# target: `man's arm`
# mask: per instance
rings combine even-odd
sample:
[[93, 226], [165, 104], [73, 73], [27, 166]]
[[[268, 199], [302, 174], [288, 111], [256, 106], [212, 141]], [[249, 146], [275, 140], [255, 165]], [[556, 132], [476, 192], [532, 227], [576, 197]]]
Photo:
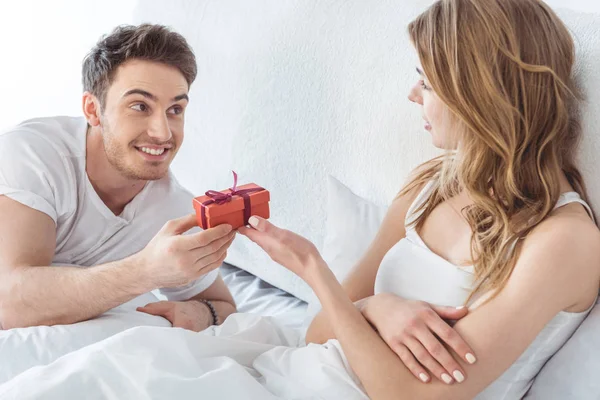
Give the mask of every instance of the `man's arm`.
[[189, 299], [188, 301], [209, 300], [214, 307], [218, 317], [218, 324], [222, 324], [228, 316], [236, 312], [237, 312], [235, 302], [229, 290], [220, 276], [218, 276], [214, 283], [204, 291]]
[[49, 216], [4, 196], [0, 196], [0, 219], [7, 222], [0, 225], [0, 323], [4, 329], [37, 325], [69, 324], [95, 317], [142, 294], [160, 287], [177, 287], [188, 284], [220, 266], [226, 256], [226, 252], [236, 234], [228, 224], [189, 235], [181, 235], [196, 225], [196, 215], [192, 214], [166, 223], [163, 227], [142, 251], [123, 260], [98, 266], [78, 268], [62, 266], [50, 266], [55, 250], [55, 224]]
[[143, 274], [136, 273], [138, 266], [133, 257], [100, 266], [85, 268], [58, 266], [50, 266], [55, 252], [56, 234], [55, 222], [47, 215], [24, 205], [5, 196], [0, 196], [0, 288], [0, 324], [3, 329], [40, 325], [70, 324], [91, 318], [153, 289], [150, 283], [139, 279]]
[[[222, 324], [228, 316], [236, 311], [235, 303], [228, 289], [219, 275], [216, 279], [210, 286], [200, 293], [187, 300], [179, 301], [160, 301], [147, 304], [142, 307], [138, 307], [137, 311], [165, 318], [171, 323], [173, 327], [199, 332], [215, 324], [211, 304], [217, 316], [217, 325]], [[210, 305], [203, 301], [208, 300]]]

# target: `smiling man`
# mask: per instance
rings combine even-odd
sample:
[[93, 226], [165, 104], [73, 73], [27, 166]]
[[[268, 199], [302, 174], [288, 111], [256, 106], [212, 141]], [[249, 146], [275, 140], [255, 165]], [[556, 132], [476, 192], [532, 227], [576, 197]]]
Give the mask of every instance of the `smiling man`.
[[[83, 65], [83, 117], [57, 117], [32, 119], [0, 134], [0, 303], [0, 323], [3, 329], [41, 325], [69, 324], [89, 319], [132, 300], [143, 306], [136, 310], [165, 317], [175, 326], [198, 331], [221, 322], [236, 309], [233, 299], [217, 272], [235, 235], [228, 225], [200, 231], [191, 210], [193, 196], [179, 185], [170, 172], [169, 166], [183, 142], [185, 113], [189, 89], [196, 76], [197, 69], [194, 54], [182, 36], [161, 25], [120, 26], [98, 42], [85, 59]], [[169, 301], [160, 301], [150, 293], [159, 288]]]

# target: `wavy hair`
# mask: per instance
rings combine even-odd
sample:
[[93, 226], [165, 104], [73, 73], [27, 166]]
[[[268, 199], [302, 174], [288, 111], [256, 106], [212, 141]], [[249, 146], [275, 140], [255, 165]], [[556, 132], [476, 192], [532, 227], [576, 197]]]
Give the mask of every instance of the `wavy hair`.
[[457, 150], [425, 163], [399, 194], [405, 194], [433, 179], [435, 183], [433, 193], [417, 212], [423, 212], [414, 222], [417, 228], [421, 227], [425, 219], [437, 205], [466, 189], [474, 203], [461, 211], [472, 229], [471, 251], [476, 284], [467, 301], [471, 300], [476, 293], [491, 292], [495, 296], [506, 284], [513, 270], [520, 251], [521, 240], [552, 211], [560, 195], [559, 174], [563, 172], [572, 186], [585, 198], [586, 192], [581, 175], [574, 163], [574, 154], [580, 133], [577, 105], [582, 98], [572, 78], [575, 51], [573, 39], [564, 24], [546, 4], [537, 0], [439, 0], [409, 24], [408, 31], [430, 85], [451, 113], [458, 138]]

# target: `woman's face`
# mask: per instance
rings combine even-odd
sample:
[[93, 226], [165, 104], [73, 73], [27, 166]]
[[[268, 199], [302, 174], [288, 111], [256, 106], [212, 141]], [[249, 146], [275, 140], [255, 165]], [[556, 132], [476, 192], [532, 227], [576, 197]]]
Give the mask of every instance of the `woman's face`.
[[433, 90], [423, 72], [422, 68], [417, 67], [417, 72], [419, 75], [417, 83], [411, 89], [408, 98], [411, 101], [422, 106], [423, 119], [425, 120], [424, 128], [431, 133], [433, 145], [437, 148], [451, 150], [456, 149], [457, 142], [451, 126], [450, 112], [445, 105]]

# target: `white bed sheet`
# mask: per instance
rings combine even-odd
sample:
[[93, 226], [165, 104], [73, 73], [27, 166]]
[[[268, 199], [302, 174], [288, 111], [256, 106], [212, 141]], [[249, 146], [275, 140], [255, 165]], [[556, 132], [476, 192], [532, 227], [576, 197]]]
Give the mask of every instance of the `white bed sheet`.
[[[46, 326], [15, 329], [4, 331], [0, 330], [0, 385], [33, 368], [50, 364], [62, 357], [130, 329], [140, 327], [170, 327], [170, 323], [163, 318], [137, 312], [136, 307], [162, 299], [153, 293], [147, 293], [124, 304], [94, 319], [70, 325]], [[221, 275], [231, 291], [238, 306], [238, 312], [271, 317], [280, 325], [297, 329], [300, 335], [304, 334], [303, 326], [306, 320], [306, 303], [283, 291], [270, 285], [251, 274], [229, 265], [224, 265], [221, 270]]]
[[0, 399], [101, 399], [134, 398], [169, 399], [173, 398], [238, 399], [338, 399], [340, 394], [347, 399], [365, 399], [364, 391], [350, 369], [336, 341], [320, 346], [303, 344], [308, 304], [236, 267], [224, 265], [220, 272], [238, 304], [238, 311], [218, 327], [212, 327], [200, 333], [172, 328], [166, 319], [134, 311], [136, 307], [158, 299], [153, 293], [145, 294], [92, 320], [66, 326], [36, 327], [0, 331]]
[[273, 317], [279, 323], [292, 328], [301, 328], [305, 327], [307, 315], [307, 303], [284, 291], [278, 288], [273, 286], [252, 274], [229, 264], [224, 264], [220, 270], [221, 275], [224, 281], [231, 291], [240, 313], [247, 313]]
[[228, 318], [222, 325], [207, 329], [199, 333], [170, 327], [144, 326], [128, 329], [106, 339], [71, 352], [45, 365], [27, 370], [0, 384], [0, 398], [4, 400], [77, 400], [145, 399], [266, 400], [316, 399], [325, 400], [367, 400], [364, 389], [350, 368], [337, 341], [332, 340], [324, 345], [301, 345], [299, 331], [278, 325], [272, 317], [263, 317], [247, 313], [237, 313]]

